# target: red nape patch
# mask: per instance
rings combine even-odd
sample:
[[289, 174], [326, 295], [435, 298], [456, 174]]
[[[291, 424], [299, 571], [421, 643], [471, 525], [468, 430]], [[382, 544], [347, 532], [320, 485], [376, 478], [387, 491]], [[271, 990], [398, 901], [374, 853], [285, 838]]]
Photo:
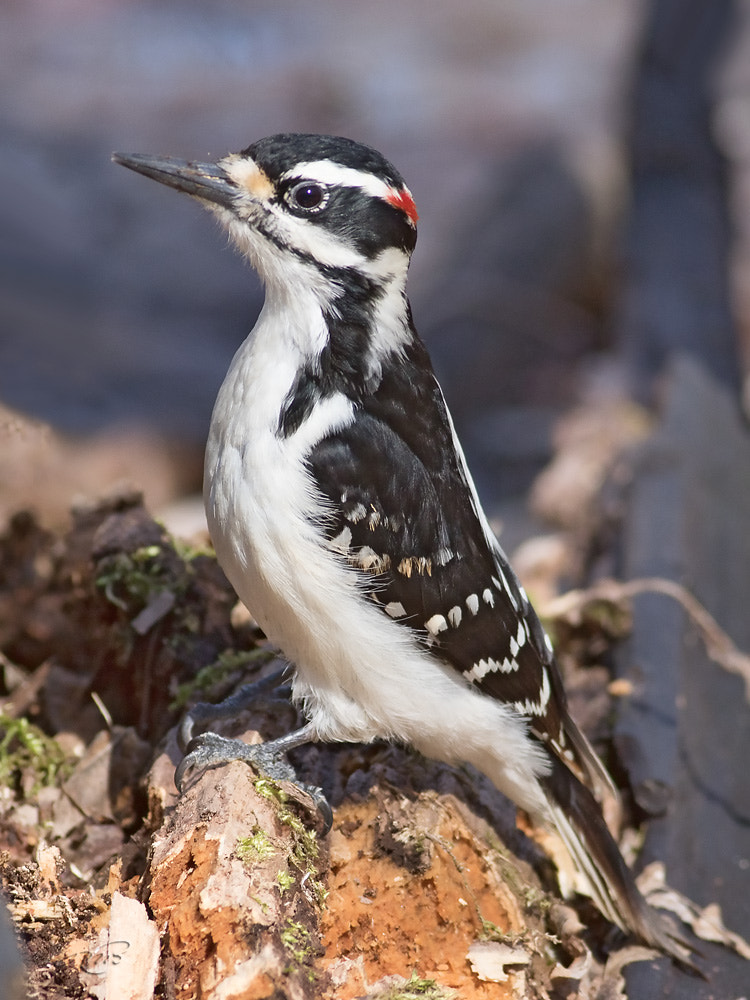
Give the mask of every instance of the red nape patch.
[[400, 189], [390, 188], [386, 196], [386, 199], [388, 203], [401, 210], [406, 214], [412, 224], [415, 225], [418, 219], [418, 215], [415, 203], [410, 192], [405, 188]]

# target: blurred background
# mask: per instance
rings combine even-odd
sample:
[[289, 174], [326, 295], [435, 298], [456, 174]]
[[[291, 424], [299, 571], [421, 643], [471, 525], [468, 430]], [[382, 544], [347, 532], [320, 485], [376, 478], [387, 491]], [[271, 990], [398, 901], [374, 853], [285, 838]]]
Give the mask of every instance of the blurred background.
[[[523, 494], [550, 454], [554, 421], [588, 392], [615, 392], [628, 378], [616, 332], [622, 313], [622, 248], [630, 199], [632, 119], [644, 36], [654, 9], [642, 0], [523, 0], [418, 0], [355, 5], [345, 0], [216, 0], [210, 4], [172, 0], [27, 0], [0, 7], [0, 516], [31, 502], [45, 519], [59, 522], [75, 494], [93, 495], [124, 479], [142, 486], [156, 511], [199, 486], [202, 447], [214, 397], [232, 354], [251, 327], [261, 303], [261, 289], [207, 214], [193, 203], [110, 163], [110, 151], [169, 153], [199, 159], [216, 158], [277, 130], [320, 131], [347, 135], [380, 148], [404, 174], [420, 209], [420, 235], [409, 286], [417, 324], [433, 355], [484, 496], [497, 507]], [[746, 2], [735, 6], [729, 31], [722, 1], [724, 42], [710, 74], [711, 128], [728, 168], [733, 233], [730, 266], [735, 328], [747, 335], [750, 298], [750, 51]], [[710, 27], [697, 36], [714, 46]]]

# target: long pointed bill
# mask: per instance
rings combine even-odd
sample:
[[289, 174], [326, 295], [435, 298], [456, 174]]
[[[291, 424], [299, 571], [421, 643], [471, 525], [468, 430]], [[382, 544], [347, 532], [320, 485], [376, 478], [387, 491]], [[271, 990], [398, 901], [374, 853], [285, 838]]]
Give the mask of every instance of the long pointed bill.
[[112, 160], [132, 170], [200, 199], [228, 208], [232, 206], [234, 198], [238, 191], [237, 186], [219, 165], [186, 161], [170, 157], [136, 154], [112, 153]]

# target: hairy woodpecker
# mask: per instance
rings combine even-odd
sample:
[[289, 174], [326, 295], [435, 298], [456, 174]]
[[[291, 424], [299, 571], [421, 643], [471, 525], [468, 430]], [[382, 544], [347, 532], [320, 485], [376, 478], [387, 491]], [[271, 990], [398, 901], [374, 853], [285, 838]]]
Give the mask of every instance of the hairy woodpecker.
[[473, 764], [521, 808], [559, 833], [599, 909], [615, 924], [684, 963], [685, 948], [642, 897], [603, 819], [599, 800], [615, 791], [605, 769], [570, 716], [552, 646], [485, 518], [426, 348], [414, 329], [405, 285], [418, 222], [414, 201], [400, 174], [377, 151], [343, 137], [279, 133], [209, 165], [147, 155], [114, 154], [116, 162], [197, 198], [216, 215], [265, 283], [266, 301], [255, 328], [237, 352], [215, 403], [206, 452], [204, 494], [209, 527], [220, 564], [245, 605], [294, 666], [292, 690], [308, 721], [301, 731], [254, 749], [206, 732], [193, 741], [183, 766], [234, 758], [271, 762], [283, 751], [310, 740], [366, 742], [380, 737], [411, 745], [430, 758]]

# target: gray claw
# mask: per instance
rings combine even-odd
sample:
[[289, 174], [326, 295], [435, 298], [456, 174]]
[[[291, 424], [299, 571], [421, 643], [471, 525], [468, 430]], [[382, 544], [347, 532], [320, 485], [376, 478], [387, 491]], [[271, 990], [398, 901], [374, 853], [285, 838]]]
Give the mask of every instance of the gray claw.
[[273, 780], [291, 782], [310, 796], [323, 823], [325, 835], [330, 829], [333, 821], [332, 809], [320, 788], [299, 782], [293, 767], [286, 758], [286, 751], [293, 736], [270, 742], [250, 745], [240, 740], [226, 738], [209, 731], [199, 735], [188, 742], [185, 755], [175, 771], [175, 784], [182, 793], [186, 773], [193, 768], [202, 769], [241, 760], [252, 766]]
[[302, 784], [300, 787], [309, 794], [313, 801], [323, 824], [322, 835], [327, 835], [333, 824], [333, 813], [331, 805], [325, 797], [323, 791], [319, 787]]
[[186, 772], [193, 768], [204, 769], [240, 760], [252, 765], [273, 779], [279, 781], [295, 781], [296, 777], [294, 770], [280, 751], [274, 749], [271, 744], [263, 744], [249, 745], [240, 740], [230, 739], [209, 731], [190, 740], [186, 748], [186, 752], [175, 773], [175, 782], [180, 792]]

